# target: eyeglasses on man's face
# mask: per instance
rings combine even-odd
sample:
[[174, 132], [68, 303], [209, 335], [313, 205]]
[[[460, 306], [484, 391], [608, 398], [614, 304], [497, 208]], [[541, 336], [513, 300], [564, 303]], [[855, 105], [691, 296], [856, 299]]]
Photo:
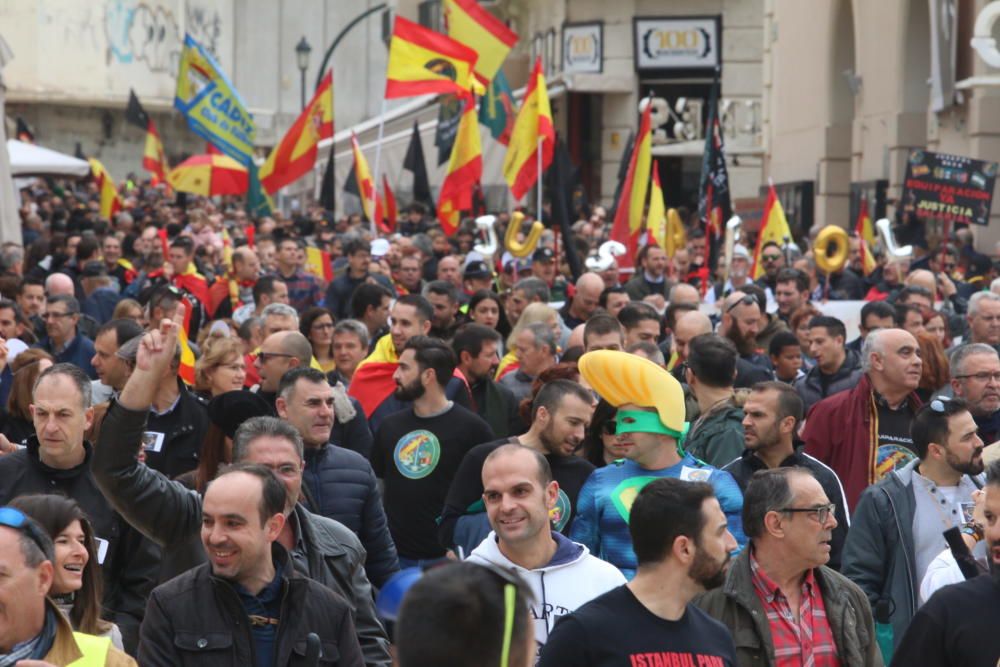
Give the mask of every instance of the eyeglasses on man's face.
[[818, 523], [825, 524], [830, 516], [836, 511], [836, 503], [828, 504], [817, 507], [803, 508], [784, 508], [776, 511], [783, 513], [802, 513], [811, 515]]

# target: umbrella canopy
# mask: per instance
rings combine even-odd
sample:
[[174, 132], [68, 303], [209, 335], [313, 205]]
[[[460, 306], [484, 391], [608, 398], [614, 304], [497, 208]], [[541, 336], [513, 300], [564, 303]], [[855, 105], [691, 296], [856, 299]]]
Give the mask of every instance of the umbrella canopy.
[[24, 176], [49, 175], [84, 177], [90, 175], [90, 166], [87, 161], [36, 145], [27, 143], [12, 139], [8, 139], [6, 145], [10, 160], [11, 174], [16, 177]]
[[248, 172], [246, 168], [230, 157], [218, 154], [205, 154], [191, 157], [172, 169], [167, 178], [170, 185], [176, 190], [205, 196], [246, 193], [248, 186]]

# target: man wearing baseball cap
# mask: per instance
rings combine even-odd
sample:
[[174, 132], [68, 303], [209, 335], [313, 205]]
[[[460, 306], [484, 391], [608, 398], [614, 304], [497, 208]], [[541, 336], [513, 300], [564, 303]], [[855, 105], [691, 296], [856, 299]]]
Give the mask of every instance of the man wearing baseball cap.
[[730, 531], [742, 548], [746, 541], [741, 522], [742, 494], [731, 475], [706, 464], [685, 453], [681, 447], [685, 428], [684, 418], [685, 412], [682, 386], [665, 369], [643, 358], [620, 351], [599, 350], [583, 355], [578, 363], [582, 377], [599, 395], [618, 409], [616, 421], [620, 444], [625, 448], [625, 457], [593, 472], [580, 492], [577, 502], [577, 512], [570, 538], [588, 547], [591, 552], [617, 566], [630, 579], [635, 575], [637, 564], [627, 524], [632, 502], [645, 485], [657, 478], [666, 477], [710, 483], [726, 516]]

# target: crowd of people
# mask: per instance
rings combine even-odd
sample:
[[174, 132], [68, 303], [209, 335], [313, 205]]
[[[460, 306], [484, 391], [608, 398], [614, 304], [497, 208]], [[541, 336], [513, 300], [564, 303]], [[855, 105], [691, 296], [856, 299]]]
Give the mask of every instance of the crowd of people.
[[[630, 273], [611, 260], [573, 277], [565, 252], [595, 257], [611, 226], [604, 208], [581, 211], [568, 239], [547, 230], [531, 252], [482, 254], [471, 220], [449, 238], [418, 203], [408, 208], [391, 234], [374, 234], [359, 215], [336, 218], [315, 206], [295, 216], [248, 217], [237, 198], [185, 198], [132, 180], [113, 219], [103, 219], [93, 184], [38, 181], [22, 191], [23, 243], [0, 246], [0, 666], [97, 665], [587, 666], [746, 665], [996, 665], [1000, 642], [988, 629], [1000, 606], [1000, 439], [1000, 278], [963, 229], [949, 243], [863, 274], [860, 244], [852, 238], [847, 265], [828, 275], [817, 268], [812, 250], [763, 244], [757, 280], [748, 245], [739, 244], [707, 272], [712, 242], [692, 223], [686, 245], [670, 256], [654, 243], [642, 243]], [[500, 213], [497, 232], [516, 222]]]

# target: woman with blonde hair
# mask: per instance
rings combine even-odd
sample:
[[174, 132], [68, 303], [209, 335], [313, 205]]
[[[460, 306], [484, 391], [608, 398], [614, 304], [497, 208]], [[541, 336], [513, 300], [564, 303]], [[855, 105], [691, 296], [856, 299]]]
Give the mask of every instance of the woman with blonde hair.
[[202, 356], [195, 362], [195, 389], [209, 398], [231, 391], [243, 389], [246, 378], [246, 366], [242, 351], [242, 345], [238, 338], [227, 336], [209, 336], [205, 341]]

